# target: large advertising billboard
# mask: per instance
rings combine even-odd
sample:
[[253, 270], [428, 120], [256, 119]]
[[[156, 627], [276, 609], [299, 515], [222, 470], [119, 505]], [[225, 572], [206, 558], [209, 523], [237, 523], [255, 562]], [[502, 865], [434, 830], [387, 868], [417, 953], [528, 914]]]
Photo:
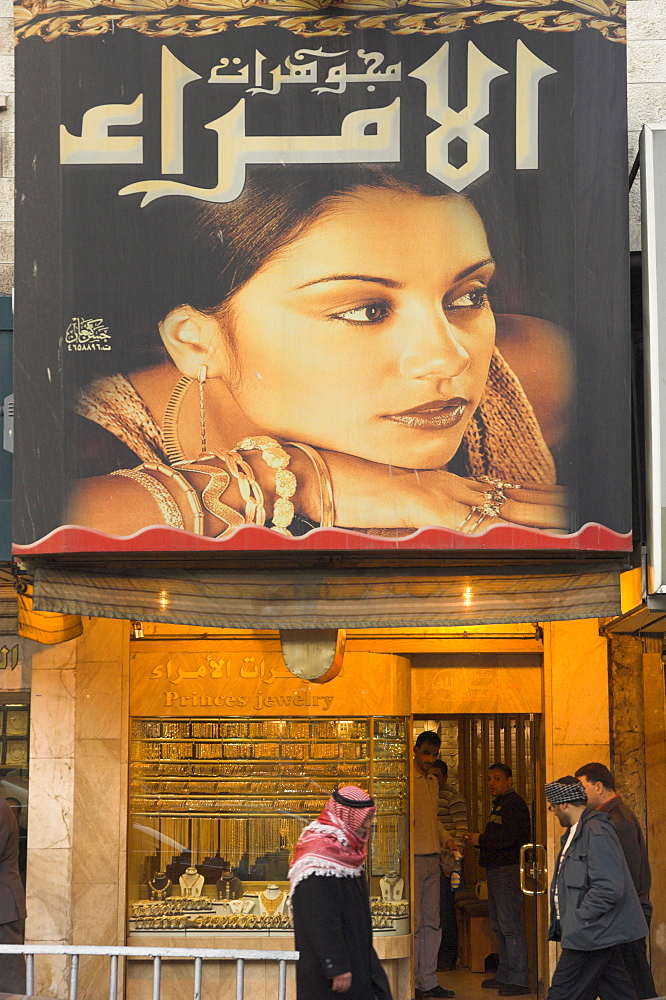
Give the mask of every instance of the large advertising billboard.
[[358, 0], [334, 4], [312, 0], [204, 0], [175, 4], [168, 0], [29, 0], [17, 10], [17, 201], [15, 549], [16, 553], [257, 548], [626, 549], [631, 547], [624, 6], [615, 0], [416, 0]]

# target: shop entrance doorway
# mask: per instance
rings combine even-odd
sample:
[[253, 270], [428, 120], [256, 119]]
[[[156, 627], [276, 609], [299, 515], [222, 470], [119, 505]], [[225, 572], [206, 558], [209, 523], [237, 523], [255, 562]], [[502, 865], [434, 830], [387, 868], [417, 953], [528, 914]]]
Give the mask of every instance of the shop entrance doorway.
[[[440, 757], [448, 766], [448, 784], [463, 796], [467, 809], [468, 830], [482, 833], [493, 805], [488, 782], [488, 768], [499, 761], [509, 766], [513, 775], [513, 787], [527, 803], [531, 819], [531, 836], [520, 855], [520, 879], [523, 896], [522, 921], [527, 935], [529, 976], [532, 997], [544, 997], [547, 962], [547, 928], [546, 813], [542, 791], [545, 778], [545, 752], [541, 714], [532, 713], [517, 714], [451, 714], [431, 716], [413, 716], [413, 737], [426, 729], [438, 732], [442, 741]], [[479, 850], [467, 844], [462, 861], [462, 888], [454, 894], [458, 937], [458, 961], [455, 971], [442, 970], [439, 976], [442, 985], [471, 1000], [496, 995], [481, 986], [482, 980], [494, 977], [498, 956], [498, 944], [490, 926], [485, 869], [479, 865]], [[444, 878], [442, 892], [450, 891], [450, 881]]]

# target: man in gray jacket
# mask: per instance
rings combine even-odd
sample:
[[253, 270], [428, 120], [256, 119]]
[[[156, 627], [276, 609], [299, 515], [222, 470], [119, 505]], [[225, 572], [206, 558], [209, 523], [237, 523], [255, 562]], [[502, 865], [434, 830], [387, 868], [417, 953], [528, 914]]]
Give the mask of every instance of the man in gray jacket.
[[[652, 907], [649, 897], [651, 878], [647, 847], [641, 827], [636, 816], [617, 794], [613, 776], [607, 767], [599, 762], [592, 762], [578, 769], [576, 773], [586, 792], [588, 805], [607, 814], [613, 823], [621, 845], [649, 929], [652, 912]], [[646, 939], [624, 943], [620, 948], [628, 972], [640, 1000], [658, 997], [647, 956]]]
[[585, 790], [577, 778], [566, 776], [544, 786], [546, 797], [561, 826], [565, 828], [551, 886], [551, 922], [548, 939], [561, 942], [562, 950], [552, 981], [547, 1000], [592, 1000], [600, 994], [610, 1000], [637, 1000], [637, 995], [628, 975], [618, 945], [644, 938], [647, 933], [646, 921], [614, 827], [607, 815], [588, 806]]

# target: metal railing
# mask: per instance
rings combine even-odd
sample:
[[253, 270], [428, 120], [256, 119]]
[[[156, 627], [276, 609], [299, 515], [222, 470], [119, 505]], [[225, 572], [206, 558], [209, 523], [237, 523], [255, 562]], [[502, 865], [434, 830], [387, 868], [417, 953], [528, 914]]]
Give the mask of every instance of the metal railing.
[[108, 957], [110, 961], [109, 980], [109, 1000], [119, 1000], [119, 958], [153, 959], [152, 1000], [161, 1000], [161, 985], [162, 960], [193, 960], [193, 1000], [202, 1000], [203, 961], [236, 961], [236, 989], [235, 1000], [244, 1000], [244, 981], [245, 963], [249, 961], [274, 962], [278, 964], [277, 975], [277, 1000], [286, 1000], [287, 963], [298, 960], [298, 951], [285, 951], [174, 948], [145, 948], [130, 946], [25, 945], [0, 945], [0, 954], [23, 954], [26, 959], [26, 992], [29, 997], [34, 991], [34, 958], [38, 955], [71, 957], [69, 995], [67, 1000], [78, 1000], [79, 957], [84, 956]]

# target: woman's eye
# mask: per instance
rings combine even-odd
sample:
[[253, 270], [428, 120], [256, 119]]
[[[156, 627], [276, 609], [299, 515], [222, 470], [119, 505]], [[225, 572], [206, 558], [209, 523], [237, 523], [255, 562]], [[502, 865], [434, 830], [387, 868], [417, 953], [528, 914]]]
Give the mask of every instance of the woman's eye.
[[366, 325], [380, 322], [387, 317], [389, 311], [388, 307], [385, 303], [375, 302], [354, 308], [335, 315], [334, 319], [341, 319], [353, 323]]
[[450, 309], [465, 309], [482, 308], [488, 301], [488, 291], [487, 287], [483, 286], [472, 289], [453, 300], [445, 304], [445, 308]]

